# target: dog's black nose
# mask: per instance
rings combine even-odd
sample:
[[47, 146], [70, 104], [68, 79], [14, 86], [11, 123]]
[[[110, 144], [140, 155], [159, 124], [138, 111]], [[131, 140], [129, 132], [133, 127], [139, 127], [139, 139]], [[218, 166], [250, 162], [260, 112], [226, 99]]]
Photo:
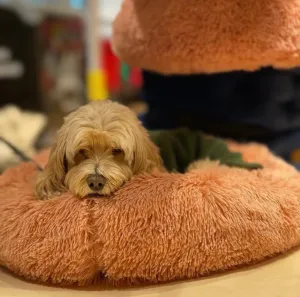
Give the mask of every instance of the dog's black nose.
[[102, 189], [104, 187], [106, 180], [104, 176], [99, 174], [92, 174], [94, 175], [89, 175], [87, 179], [87, 183], [90, 189], [94, 191], [98, 191]]

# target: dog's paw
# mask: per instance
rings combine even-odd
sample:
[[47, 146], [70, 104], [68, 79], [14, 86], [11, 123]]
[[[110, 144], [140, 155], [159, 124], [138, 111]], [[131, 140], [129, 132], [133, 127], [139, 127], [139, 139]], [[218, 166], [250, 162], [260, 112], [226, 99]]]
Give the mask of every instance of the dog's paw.
[[61, 195], [62, 193], [62, 191], [55, 190], [49, 185], [45, 184], [41, 187], [37, 187], [36, 190], [36, 196], [38, 200], [49, 200], [53, 198]]
[[49, 200], [56, 197], [61, 195], [62, 193], [57, 191], [56, 192], [44, 193], [41, 195], [37, 195], [37, 199], [40, 200], [44, 201]]

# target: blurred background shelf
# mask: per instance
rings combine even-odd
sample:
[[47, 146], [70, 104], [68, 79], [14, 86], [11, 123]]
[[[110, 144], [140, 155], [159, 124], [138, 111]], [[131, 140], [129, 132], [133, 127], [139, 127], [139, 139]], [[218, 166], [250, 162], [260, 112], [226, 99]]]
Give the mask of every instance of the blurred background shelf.
[[[87, 78], [90, 70], [98, 70], [102, 73], [101, 81], [96, 82], [97, 94], [103, 94], [109, 98], [130, 106], [138, 113], [145, 111], [146, 105], [140, 101], [141, 74], [139, 69], [131, 68], [120, 62], [113, 52], [110, 44], [112, 22], [118, 12], [122, 0], [0, 0], [0, 91], [1, 95], [0, 106], [2, 118], [7, 130], [20, 124], [13, 121], [21, 121], [22, 115], [9, 120], [9, 114], [5, 117], [8, 105], [18, 109], [20, 113], [35, 112], [43, 115], [46, 119], [47, 124], [36, 131], [42, 130], [39, 136], [31, 134], [30, 139], [34, 139], [33, 148], [28, 150], [34, 154], [34, 148], [48, 147], [52, 144], [58, 128], [62, 125], [64, 116], [81, 105], [88, 102], [89, 86]], [[9, 140], [14, 143], [17, 132], [12, 132]], [[92, 5], [97, 8], [89, 12], [88, 4]]]

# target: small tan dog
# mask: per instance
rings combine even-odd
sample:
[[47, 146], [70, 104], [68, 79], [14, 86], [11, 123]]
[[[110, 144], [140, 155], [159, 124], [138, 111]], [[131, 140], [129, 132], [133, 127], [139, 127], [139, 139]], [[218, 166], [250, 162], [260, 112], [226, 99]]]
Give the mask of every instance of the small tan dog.
[[80, 107], [65, 118], [65, 122], [59, 131], [56, 142], [52, 148], [48, 162], [44, 170], [38, 177], [36, 185], [36, 194], [39, 199], [48, 199], [68, 189], [75, 195], [81, 198], [91, 195], [109, 195], [118, 189], [133, 176], [143, 172], [151, 172], [155, 167], [163, 169], [162, 162], [157, 148], [149, 138], [147, 131], [143, 128], [136, 116], [129, 108], [108, 100], [96, 102]]

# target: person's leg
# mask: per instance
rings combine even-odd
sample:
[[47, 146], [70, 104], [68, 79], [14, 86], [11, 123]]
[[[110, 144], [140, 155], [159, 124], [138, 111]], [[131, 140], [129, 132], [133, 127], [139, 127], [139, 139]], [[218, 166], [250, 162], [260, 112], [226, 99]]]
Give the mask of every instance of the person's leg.
[[149, 112], [141, 118], [148, 129], [169, 129], [183, 126], [202, 131], [219, 136], [242, 141], [258, 141], [266, 144], [279, 155], [287, 159], [292, 150], [300, 148], [297, 133], [292, 133], [287, 131], [300, 131], [300, 76], [297, 70], [275, 70], [271, 68], [267, 68], [254, 72], [247, 72], [241, 71], [208, 75], [204, 74], [186, 76], [182, 75], [166, 76], [154, 73], [143, 71], [143, 96], [149, 107]]

